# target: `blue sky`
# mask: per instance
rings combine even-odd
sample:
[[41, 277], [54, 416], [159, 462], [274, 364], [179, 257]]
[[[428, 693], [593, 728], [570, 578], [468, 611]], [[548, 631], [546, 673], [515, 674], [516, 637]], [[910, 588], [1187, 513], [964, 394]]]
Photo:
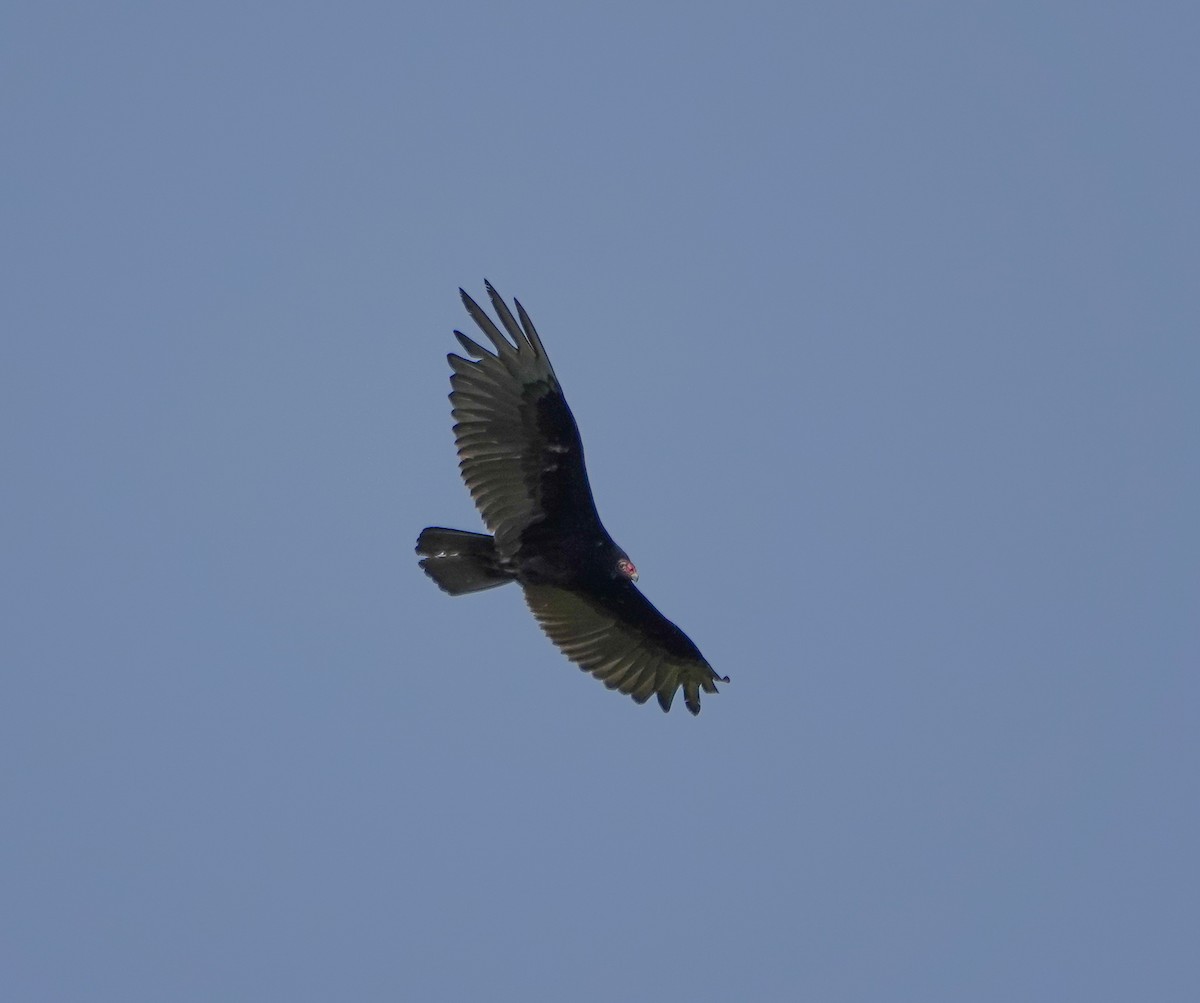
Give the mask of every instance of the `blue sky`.
[[[1200, 994], [1198, 809], [1200, 228], [1200, 16], [1186, 4], [546, 5], [129, 5], [9, 5], [0, 21], [0, 116], [6, 143], [0, 205], [3, 662], [0, 989], [13, 1000], [1171, 1000]], [[512, 588], [450, 600], [419, 573], [411, 547], [423, 525], [480, 526], [455, 466], [446, 391], [460, 285], [481, 296], [484, 276], [531, 311], [579, 421], [601, 516], [642, 572], [641, 587], [731, 680], [696, 719], [610, 694], [553, 650]]]

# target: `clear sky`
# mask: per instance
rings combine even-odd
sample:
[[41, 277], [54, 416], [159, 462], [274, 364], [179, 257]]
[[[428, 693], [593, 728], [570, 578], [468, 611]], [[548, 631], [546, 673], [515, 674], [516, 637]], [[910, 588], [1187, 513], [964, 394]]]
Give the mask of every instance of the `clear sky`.
[[[0, 656], [0, 994], [5, 1000], [1106, 1001], [1200, 999], [1200, 130], [1200, 15], [1191, 3], [799, 4], [7, 4], [0, 18], [0, 328]], [[411, 551], [423, 525], [481, 526], [456, 470], [446, 395], [460, 284], [480, 297], [485, 276], [531, 311], [576, 414], [604, 523], [639, 566], [643, 590], [732, 681], [694, 718], [616, 696], [569, 664], [539, 632], [515, 587], [451, 600], [422, 576]]]

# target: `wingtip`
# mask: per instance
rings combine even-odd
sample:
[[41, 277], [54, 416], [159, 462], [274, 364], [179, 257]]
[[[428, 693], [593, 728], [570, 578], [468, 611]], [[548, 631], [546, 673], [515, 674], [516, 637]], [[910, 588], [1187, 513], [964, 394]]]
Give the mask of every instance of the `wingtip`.
[[467, 291], [459, 286], [459, 293], [462, 302], [467, 309], [469, 313], [473, 313], [474, 311], [479, 309], [477, 303]]

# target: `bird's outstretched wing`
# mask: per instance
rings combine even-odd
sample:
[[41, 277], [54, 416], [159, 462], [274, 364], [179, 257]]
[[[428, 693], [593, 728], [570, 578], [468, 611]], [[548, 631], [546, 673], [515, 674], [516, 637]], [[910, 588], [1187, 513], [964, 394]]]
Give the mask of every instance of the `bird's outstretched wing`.
[[526, 601], [542, 629], [569, 659], [602, 681], [608, 687], [629, 695], [642, 704], [655, 694], [663, 710], [668, 712], [677, 689], [683, 687], [685, 707], [694, 715], [700, 712], [700, 692], [717, 693], [716, 681], [728, 682], [728, 678], [717, 675], [688, 637], [656, 609], [630, 581], [618, 581], [602, 592], [584, 592], [545, 585], [523, 585]]
[[489, 283], [487, 293], [508, 338], [470, 296], [460, 289], [464, 305], [490, 344], [491, 351], [457, 330], [455, 334], [471, 360], [454, 354], [448, 356], [453, 371], [451, 401], [461, 474], [488, 528], [495, 534], [499, 552], [510, 556], [516, 550], [521, 532], [537, 521], [573, 530], [592, 531], [599, 523], [588, 482], [578, 429], [541, 341], [525, 310], [514, 300], [520, 324]]

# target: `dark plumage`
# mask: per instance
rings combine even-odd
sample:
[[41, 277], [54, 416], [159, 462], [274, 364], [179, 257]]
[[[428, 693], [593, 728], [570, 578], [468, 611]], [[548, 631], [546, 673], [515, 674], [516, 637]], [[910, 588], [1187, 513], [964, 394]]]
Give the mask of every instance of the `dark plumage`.
[[659, 613], [636, 587], [637, 569], [604, 528], [596, 511], [587, 476], [579, 432], [539, 336], [520, 303], [514, 300], [520, 324], [489, 283], [485, 288], [508, 339], [466, 292], [459, 290], [466, 309], [491, 346], [487, 349], [456, 330], [456, 336], [471, 360], [450, 353], [452, 415], [462, 475], [492, 536], [436, 527], [424, 529], [416, 543], [422, 569], [445, 591], [454, 596], [517, 581], [539, 625], [567, 657], [605, 683], [643, 703], [653, 694], [666, 712], [680, 686], [689, 712], [700, 713], [700, 690], [715, 694], [718, 677], [686, 634]]

